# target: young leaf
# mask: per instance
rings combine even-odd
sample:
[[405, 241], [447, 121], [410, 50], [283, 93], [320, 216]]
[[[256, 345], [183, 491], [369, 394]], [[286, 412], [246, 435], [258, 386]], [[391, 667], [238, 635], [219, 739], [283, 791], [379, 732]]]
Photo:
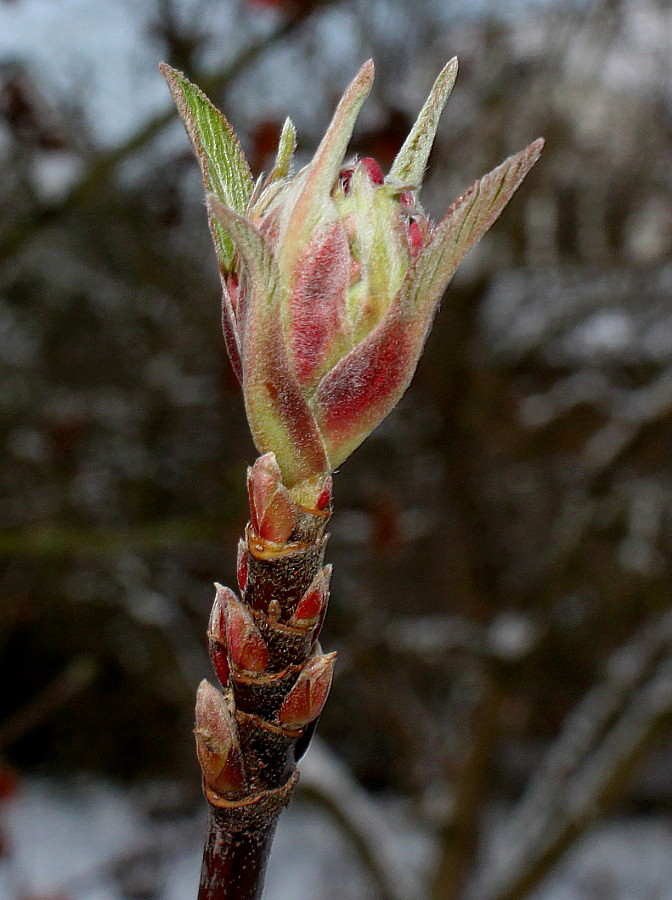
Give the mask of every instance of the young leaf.
[[407, 275], [406, 284], [402, 289], [401, 302], [403, 314], [407, 315], [414, 327], [428, 330], [435, 307], [461, 260], [493, 224], [540, 155], [544, 141], [539, 139], [519, 153], [509, 158], [470, 187], [466, 193], [453, 204], [442, 221], [436, 227], [427, 244], [418, 255]]
[[296, 130], [290, 118], [287, 118], [284, 123], [280, 138], [274, 167], [269, 176], [269, 182], [284, 178], [289, 175], [294, 153], [296, 148]]
[[373, 60], [368, 60], [362, 67], [345, 92], [306, 172], [306, 177], [286, 226], [283, 245], [279, 250], [281, 268], [285, 271], [292, 271], [306, 237], [314, 228], [322, 215], [327, 204], [350, 140], [360, 108], [372, 88], [374, 76]]
[[411, 131], [394, 161], [387, 180], [411, 186], [420, 186], [434, 141], [440, 117], [456, 79], [458, 67], [457, 59], [453, 58], [446, 65], [436, 80], [430, 93]]
[[[200, 89], [193, 84], [180, 72], [163, 63], [159, 67], [167, 81], [181, 117], [199, 160], [206, 192], [212, 192], [222, 204], [240, 214], [245, 213], [253, 185], [252, 177], [237, 137], [231, 126]], [[230, 269], [234, 253], [233, 245], [226, 231], [211, 213], [209, 217], [210, 228], [221, 268], [226, 272]]]

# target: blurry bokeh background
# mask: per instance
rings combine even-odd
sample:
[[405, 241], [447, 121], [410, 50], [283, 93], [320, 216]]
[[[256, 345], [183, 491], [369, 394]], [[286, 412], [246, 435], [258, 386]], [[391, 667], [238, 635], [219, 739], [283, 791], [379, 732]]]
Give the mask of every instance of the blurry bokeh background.
[[[189, 900], [193, 895], [202, 811], [191, 733], [194, 687], [209, 671], [203, 636], [216, 580], [233, 585], [237, 537], [245, 523], [244, 469], [255, 457], [220, 332], [218, 277], [207, 231], [199, 172], [156, 65], [163, 58], [200, 83], [232, 121], [256, 172], [268, 168], [285, 114], [298, 124], [300, 165], [309, 160], [341, 92], [365, 57], [376, 58], [377, 83], [361, 117], [352, 151], [390, 163], [441, 66], [457, 54], [461, 72], [441, 125], [422, 200], [435, 219], [476, 178], [541, 134], [547, 138], [545, 154], [489, 236], [468, 258], [448, 291], [414, 383], [400, 407], [339, 472], [329, 557], [336, 567], [323, 644], [341, 660], [311, 767], [276, 850], [269, 899], [458, 900], [672, 899], [672, 611], [672, 7], [667, 0], [488, 1], [484, 0], [146, 0], [1, 0], [0, 7], [0, 781], [0, 892], [3, 900]], [[40, 857], [63, 821], [65, 836], [85, 857], [62, 870]], [[189, 845], [186, 883], [165, 866]], [[291, 849], [312, 839], [313, 868]]]

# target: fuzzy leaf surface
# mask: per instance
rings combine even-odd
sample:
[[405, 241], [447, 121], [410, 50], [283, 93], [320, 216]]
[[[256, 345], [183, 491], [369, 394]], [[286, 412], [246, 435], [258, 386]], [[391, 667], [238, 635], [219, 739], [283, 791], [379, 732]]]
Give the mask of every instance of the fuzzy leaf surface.
[[280, 267], [282, 271], [291, 272], [307, 235], [314, 229], [319, 220], [324, 218], [326, 208], [330, 202], [330, 195], [352, 135], [358, 114], [372, 87], [374, 75], [373, 61], [369, 60], [362, 67], [346, 90], [336, 110], [329, 126], [306, 172], [305, 180], [287, 222], [280, 250]]
[[[196, 152], [202, 173], [205, 190], [212, 193], [221, 203], [240, 214], [244, 213], [253, 188], [253, 179], [236, 134], [227, 120], [196, 85], [192, 84], [183, 74], [162, 63], [160, 67], [166, 79], [189, 137]], [[230, 269], [234, 253], [233, 243], [226, 231], [212, 214], [209, 218], [210, 228], [221, 268], [226, 272]]]
[[413, 186], [421, 183], [434, 141], [440, 117], [456, 80], [458, 65], [457, 59], [453, 58], [446, 65], [436, 80], [430, 93], [412, 129], [394, 161], [387, 180], [395, 181], [405, 185]]

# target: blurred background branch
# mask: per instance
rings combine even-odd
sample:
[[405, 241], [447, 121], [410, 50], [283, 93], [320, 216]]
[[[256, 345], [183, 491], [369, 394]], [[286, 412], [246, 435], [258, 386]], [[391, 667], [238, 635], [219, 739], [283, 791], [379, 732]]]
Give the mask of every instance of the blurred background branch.
[[[108, 804], [129, 790], [126, 845], [110, 825], [99, 877], [118, 897], [176, 900], [180, 875], [172, 852], [124, 864], [158, 824], [150, 815], [135, 842], [137, 785], [153, 785], [168, 847], [192, 840], [199, 788], [191, 741], [193, 690], [208, 667], [201, 637], [216, 580], [233, 584], [236, 561], [225, 552], [244, 523], [241, 471], [254, 454], [220, 336], [219, 293], [195, 165], [155, 66], [162, 57], [200, 82], [230, 117], [258, 171], [269, 168], [285, 114], [298, 124], [300, 165], [314, 149], [337, 96], [364, 58], [375, 56], [379, 76], [354, 147], [388, 166], [436, 72], [453, 53], [460, 57], [460, 75], [432, 156], [423, 203], [436, 216], [481, 173], [540, 134], [548, 140], [542, 163], [450, 288], [415, 383], [395, 414], [338, 474], [331, 554], [336, 574], [324, 645], [339, 650], [340, 667], [319, 733], [343, 762], [306, 760], [306, 791], [321, 804], [298, 802], [277, 847], [296, 879], [272, 871], [268, 896], [301, 900], [417, 896], [487, 900], [669, 897], [672, 880], [669, 587], [672, 570], [672, 10], [665, 0], [487, 3], [386, 0], [160, 0], [147, 4], [0, 2], [0, 296], [0, 521], [0, 636], [1, 718], [0, 821], [8, 835], [0, 862], [0, 892], [10, 900], [34, 892], [39, 866], [22, 864], [17, 822], [30, 805], [68, 815], [56, 786], [84, 772], [118, 780], [115, 788], [91, 789]], [[62, 873], [70, 900], [87, 900], [95, 865], [89, 860], [80, 881]], [[68, 787], [83, 822], [95, 807], [87, 792]], [[24, 787], [24, 801], [3, 799], [16, 778]], [[297, 846], [313, 867], [299, 884]]]

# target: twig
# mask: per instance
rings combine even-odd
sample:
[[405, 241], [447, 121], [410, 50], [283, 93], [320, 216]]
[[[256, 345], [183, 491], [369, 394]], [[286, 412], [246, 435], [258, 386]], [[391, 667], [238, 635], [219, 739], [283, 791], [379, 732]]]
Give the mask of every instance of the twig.
[[[110, 179], [119, 165], [148, 144], [162, 132], [175, 118], [175, 110], [172, 105], [145, 122], [132, 136], [112, 150], [101, 154], [58, 203], [33, 210], [14, 224], [12, 229], [0, 240], [0, 264], [16, 254], [45, 228], [69, 211], [80, 206], [88, 200]], [[316, 10], [334, 1], [322, 0], [306, 10], [299, 9], [275, 31], [249, 45], [228, 65], [216, 73], [200, 75], [198, 81], [206, 92], [217, 94], [243, 70], [254, 62], [262, 53], [276, 42], [289, 35]]]
[[477, 876], [467, 895], [475, 900], [518, 900], [539, 883], [552, 864], [606, 807], [622, 794], [637, 764], [672, 712], [672, 612], [648, 622], [632, 641], [616, 652], [609, 663], [607, 678], [591, 691], [568, 718], [558, 741], [553, 745], [522, 800], [500, 828], [507, 842], [496, 860]]
[[95, 663], [89, 657], [80, 657], [69, 664], [67, 668], [44, 689], [0, 725], [0, 749], [12, 744], [39, 725], [56, 710], [67, 703], [90, 684], [96, 673]]
[[480, 821], [491, 775], [491, 760], [499, 735], [500, 712], [502, 695], [492, 678], [487, 678], [483, 684], [481, 696], [471, 711], [469, 728], [465, 738], [466, 747], [455, 780], [455, 797], [452, 813], [441, 829], [439, 859], [432, 881], [432, 897], [436, 900], [456, 900], [461, 896], [466, 877], [478, 847]]
[[301, 764], [300, 793], [323, 808], [339, 825], [356, 850], [364, 866], [375, 882], [382, 900], [422, 900], [424, 895], [420, 887], [421, 879], [420, 874], [409, 869], [407, 862], [398, 854], [398, 839], [393, 834], [384, 815], [357, 783], [347, 768], [319, 738], [315, 738], [309, 752]]
[[66, 527], [56, 523], [46, 526], [4, 531], [0, 537], [0, 558], [26, 555], [44, 557], [79, 556], [101, 556], [129, 551], [149, 552], [192, 542], [216, 541], [221, 539], [222, 526], [227, 524], [219, 517], [205, 517], [197, 518], [183, 517], [139, 524], [121, 529], [102, 529], [95, 532]]

